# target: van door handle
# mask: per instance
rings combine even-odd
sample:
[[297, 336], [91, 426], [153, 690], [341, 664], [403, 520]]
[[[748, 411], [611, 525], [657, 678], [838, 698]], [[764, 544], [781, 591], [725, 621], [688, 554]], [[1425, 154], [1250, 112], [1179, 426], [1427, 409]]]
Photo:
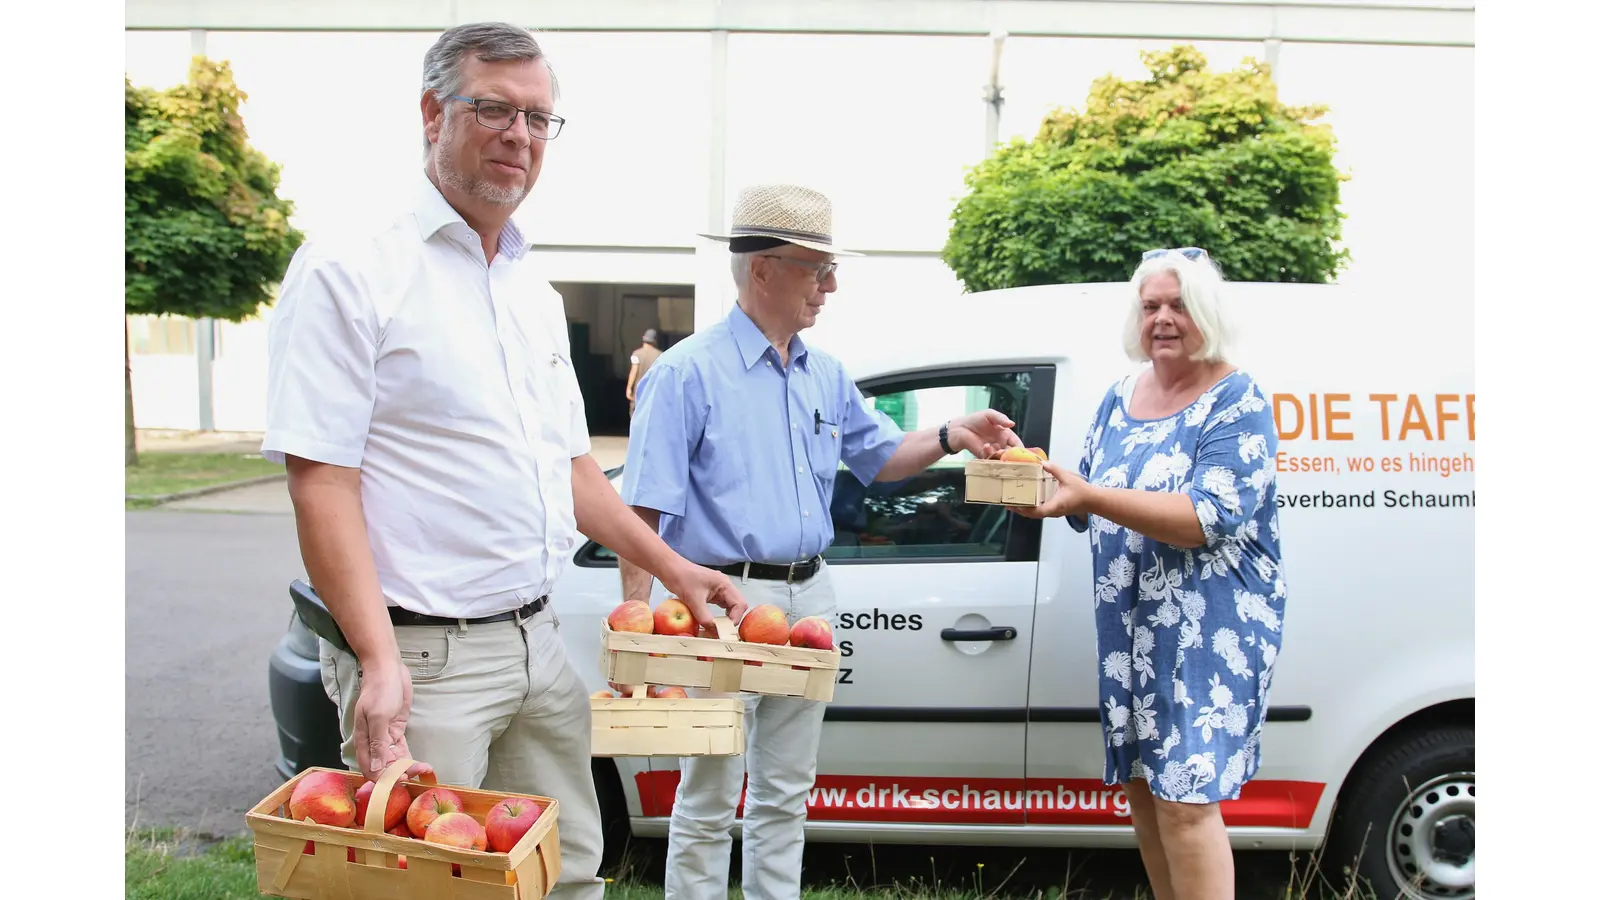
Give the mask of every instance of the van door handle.
[[1009, 626], [1001, 626], [984, 629], [966, 629], [946, 628], [941, 631], [941, 638], [946, 641], [1009, 641], [1017, 638], [1017, 629]]

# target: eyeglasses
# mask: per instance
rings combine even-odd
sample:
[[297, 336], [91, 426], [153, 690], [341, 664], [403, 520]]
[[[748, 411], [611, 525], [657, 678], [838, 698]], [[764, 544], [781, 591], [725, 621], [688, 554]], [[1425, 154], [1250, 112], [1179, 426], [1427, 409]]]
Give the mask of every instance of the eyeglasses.
[[1209, 256], [1206, 250], [1196, 247], [1186, 247], [1182, 248], [1161, 248], [1148, 250], [1143, 253], [1141, 262], [1159, 256], [1171, 253], [1176, 253], [1194, 261], [1208, 260]]
[[513, 125], [518, 112], [523, 112], [530, 136], [542, 140], [553, 140], [560, 132], [565, 121], [562, 117], [538, 110], [523, 109], [502, 101], [488, 100], [452, 95], [450, 99], [466, 102], [474, 107], [478, 123], [491, 129], [505, 131]]
[[812, 270], [815, 275], [815, 279], [818, 284], [822, 283], [838, 269], [838, 262], [829, 262], [825, 263], [809, 262], [778, 255], [762, 254], [763, 257], [785, 261]]

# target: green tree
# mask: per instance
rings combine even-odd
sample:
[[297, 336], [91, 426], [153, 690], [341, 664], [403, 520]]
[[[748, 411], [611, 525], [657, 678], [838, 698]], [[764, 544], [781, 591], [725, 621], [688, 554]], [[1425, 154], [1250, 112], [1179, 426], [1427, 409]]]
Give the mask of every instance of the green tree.
[[[125, 217], [125, 314], [173, 315], [243, 321], [270, 299], [303, 235], [289, 223], [294, 204], [276, 195], [280, 169], [250, 145], [238, 107], [247, 98], [235, 83], [229, 64], [194, 57], [187, 83], [162, 91], [135, 87], [126, 78]], [[130, 358], [125, 346], [126, 464], [136, 464]]]
[[966, 173], [967, 192], [956, 205], [943, 257], [970, 292], [1036, 284], [1127, 280], [1147, 248], [1195, 246], [1206, 247], [1229, 280], [1322, 283], [1332, 279], [1349, 255], [1337, 247], [1343, 214], [1337, 209], [1342, 176], [1333, 165], [1334, 139], [1329, 126], [1315, 122], [1327, 109], [1282, 105], [1268, 65], [1248, 58], [1235, 72], [1212, 72], [1194, 46], [1178, 46], [1166, 51], [1141, 53], [1150, 77], [1128, 82], [1108, 75], [1093, 82], [1084, 111], [1055, 109], [1032, 141], [1015, 140]]

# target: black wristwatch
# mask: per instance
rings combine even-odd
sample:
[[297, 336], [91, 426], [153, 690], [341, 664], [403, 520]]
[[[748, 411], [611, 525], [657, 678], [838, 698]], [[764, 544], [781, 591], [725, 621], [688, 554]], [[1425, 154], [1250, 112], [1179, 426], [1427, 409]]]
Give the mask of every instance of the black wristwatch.
[[948, 443], [948, 431], [949, 425], [948, 421], [941, 425], [939, 432], [939, 442], [946, 455], [954, 455], [957, 451]]

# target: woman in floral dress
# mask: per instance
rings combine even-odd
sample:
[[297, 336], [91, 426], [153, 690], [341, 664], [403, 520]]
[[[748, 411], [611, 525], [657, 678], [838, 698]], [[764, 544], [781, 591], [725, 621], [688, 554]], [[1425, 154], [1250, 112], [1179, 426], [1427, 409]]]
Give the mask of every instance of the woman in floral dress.
[[1132, 278], [1131, 308], [1123, 342], [1130, 358], [1150, 364], [1108, 389], [1085, 442], [1079, 477], [1051, 462], [1045, 466], [1059, 481], [1058, 493], [1042, 507], [1014, 510], [1030, 517], [1067, 516], [1075, 530], [1088, 532], [1092, 551], [1106, 784], [1122, 784], [1129, 798], [1139, 847], [1157, 900], [1233, 898], [1233, 860], [1218, 802], [1236, 797], [1261, 764], [1260, 740], [1273, 667], [1282, 643], [1285, 584], [1281, 573], [1274, 473], [1277, 433], [1265, 390], [1225, 358], [1227, 330], [1219, 308], [1222, 279], [1202, 249], [1149, 252]]

